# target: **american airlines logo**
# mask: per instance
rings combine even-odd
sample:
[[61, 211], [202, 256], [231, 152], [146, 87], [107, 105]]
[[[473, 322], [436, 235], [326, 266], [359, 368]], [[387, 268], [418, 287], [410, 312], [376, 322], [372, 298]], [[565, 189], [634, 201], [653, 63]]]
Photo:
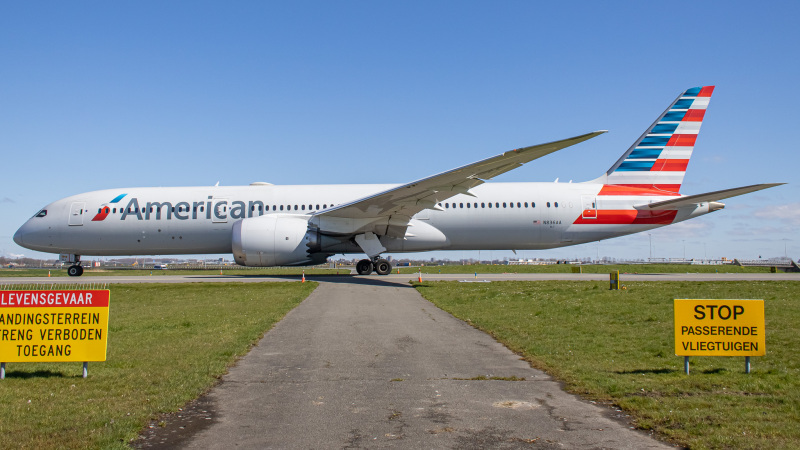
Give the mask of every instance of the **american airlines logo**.
[[[119, 208], [120, 220], [134, 219], [139, 220], [170, 220], [175, 219], [179, 220], [198, 219], [198, 217], [218, 221], [224, 221], [229, 218], [234, 219], [252, 217], [254, 211], [258, 211], [259, 215], [264, 211], [263, 201], [249, 201], [249, 205], [242, 201], [234, 201], [230, 202], [226, 199], [215, 199], [210, 195], [206, 201], [197, 201], [191, 202], [181, 201], [174, 204], [170, 202], [146, 202], [142, 208], [137, 197], [131, 198], [126, 206]], [[107, 204], [102, 205], [98, 213], [91, 221], [104, 221], [113, 210], [109, 205], [117, 203], [128, 194], [121, 194]]]
[[[100, 210], [96, 216], [91, 221], [102, 221], [106, 219], [108, 215], [111, 211], [111, 207], [107, 206], [109, 204], [105, 204], [101, 206]], [[123, 198], [128, 194], [120, 194], [111, 201], [110, 204], [115, 204], [119, 202]]]

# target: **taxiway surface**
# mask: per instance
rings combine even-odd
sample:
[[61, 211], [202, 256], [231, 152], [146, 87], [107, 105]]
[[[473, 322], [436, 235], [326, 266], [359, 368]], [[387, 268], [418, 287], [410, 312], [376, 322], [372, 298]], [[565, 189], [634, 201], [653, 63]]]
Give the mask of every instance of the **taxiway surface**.
[[[112, 284], [129, 283], [177, 283], [299, 281], [300, 275], [267, 276], [263, 275], [216, 275], [212, 274], [194, 275], [168, 275], [163, 272], [155, 276], [140, 275], [118, 276], [46, 277], [0, 277], [0, 286], [8, 284], [39, 284], [45, 286], [53, 284], [93, 284], [102, 283]], [[630, 281], [800, 281], [800, 273], [681, 273], [637, 274], [621, 273], [621, 282]], [[499, 274], [422, 274], [423, 281], [540, 281], [548, 280], [599, 281], [609, 281], [609, 274], [538, 273], [503, 273]], [[321, 282], [352, 283], [370, 279], [391, 283], [402, 283], [418, 279], [418, 274], [391, 274], [384, 276], [372, 275], [368, 276], [346, 275], [307, 275], [307, 279]]]

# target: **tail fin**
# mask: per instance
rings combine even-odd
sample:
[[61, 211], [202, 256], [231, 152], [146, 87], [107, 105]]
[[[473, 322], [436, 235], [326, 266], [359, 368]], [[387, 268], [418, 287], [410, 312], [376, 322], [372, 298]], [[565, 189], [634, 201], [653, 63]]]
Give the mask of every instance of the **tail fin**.
[[691, 156], [714, 86], [691, 88], [682, 93], [668, 108], [606, 173], [604, 184], [651, 189], [675, 193], [679, 192], [689, 160]]

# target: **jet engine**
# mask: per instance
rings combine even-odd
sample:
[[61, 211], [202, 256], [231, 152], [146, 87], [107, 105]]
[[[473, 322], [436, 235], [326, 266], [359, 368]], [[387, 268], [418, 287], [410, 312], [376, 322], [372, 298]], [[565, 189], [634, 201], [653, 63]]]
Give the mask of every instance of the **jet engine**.
[[235, 262], [244, 266], [263, 267], [293, 265], [306, 265], [323, 263], [329, 254], [319, 253], [319, 234], [314, 228], [309, 228], [308, 217], [276, 214], [271, 214], [252, 218], [247, 218], [234, 223], [232, 233], [232, 249]]

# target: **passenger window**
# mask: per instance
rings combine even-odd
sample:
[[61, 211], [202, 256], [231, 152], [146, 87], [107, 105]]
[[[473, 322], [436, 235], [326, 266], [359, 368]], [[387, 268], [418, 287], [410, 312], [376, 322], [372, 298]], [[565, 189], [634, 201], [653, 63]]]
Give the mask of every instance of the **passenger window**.
[[488, 206], [491, 210], [492, 206], [492, 203], [488, 203]]
[[320, 206], [318, 205], [316, 205], [316, 210], [319, 210], [320, 208]]
[[481, 208], [485, 208], [485, 203], [482, 202], [481, 204]]
[[449, 203], [445, 203], [445, 208], [448, 209], [449, 209]]
[[517, 202], [517, 207], [520, 208], [521, 208], [521, 206], [520, 202]]
[[327, 209], [327, 205], [325, 204], [323, 204], [323, 209]]
[[280, 205], [280, 211], [283, 211], [284, 209], [284, 205]]
[[468, 203], [466, 205], [467, 208], [470, 208], [471, 205]]
[[500, 206], [499, 202], [496, 202], [495, 205], [496, 208], [499, 208]]
[[476, 202], [472, 205], [474, 205], [474, 208], [478, 208], [478, 203]]
[[506, 204], [507, 203], [503, 202], [503, 208], [506, 208]]
[[298, 205], [294, 205], [294, 210], [297, 211], [298, 209]]
[[527, 208], [528, 208], [528, 202], [524, 202], [524, 207]]
[[513, 208], [514, 207], [514, 203], [512, 202], [509, 203], [510, 208]]
[[558, 205], [558, 202], [555, 202], [554, 204], [554, 208], [555, 206], [557, 209]]
[[304, 212], [306, 208], [305, 205], [301, 205], [301, 208]]
[[546, 205], [548, 208], [551, 206], [550, 202], [547, 202]]

